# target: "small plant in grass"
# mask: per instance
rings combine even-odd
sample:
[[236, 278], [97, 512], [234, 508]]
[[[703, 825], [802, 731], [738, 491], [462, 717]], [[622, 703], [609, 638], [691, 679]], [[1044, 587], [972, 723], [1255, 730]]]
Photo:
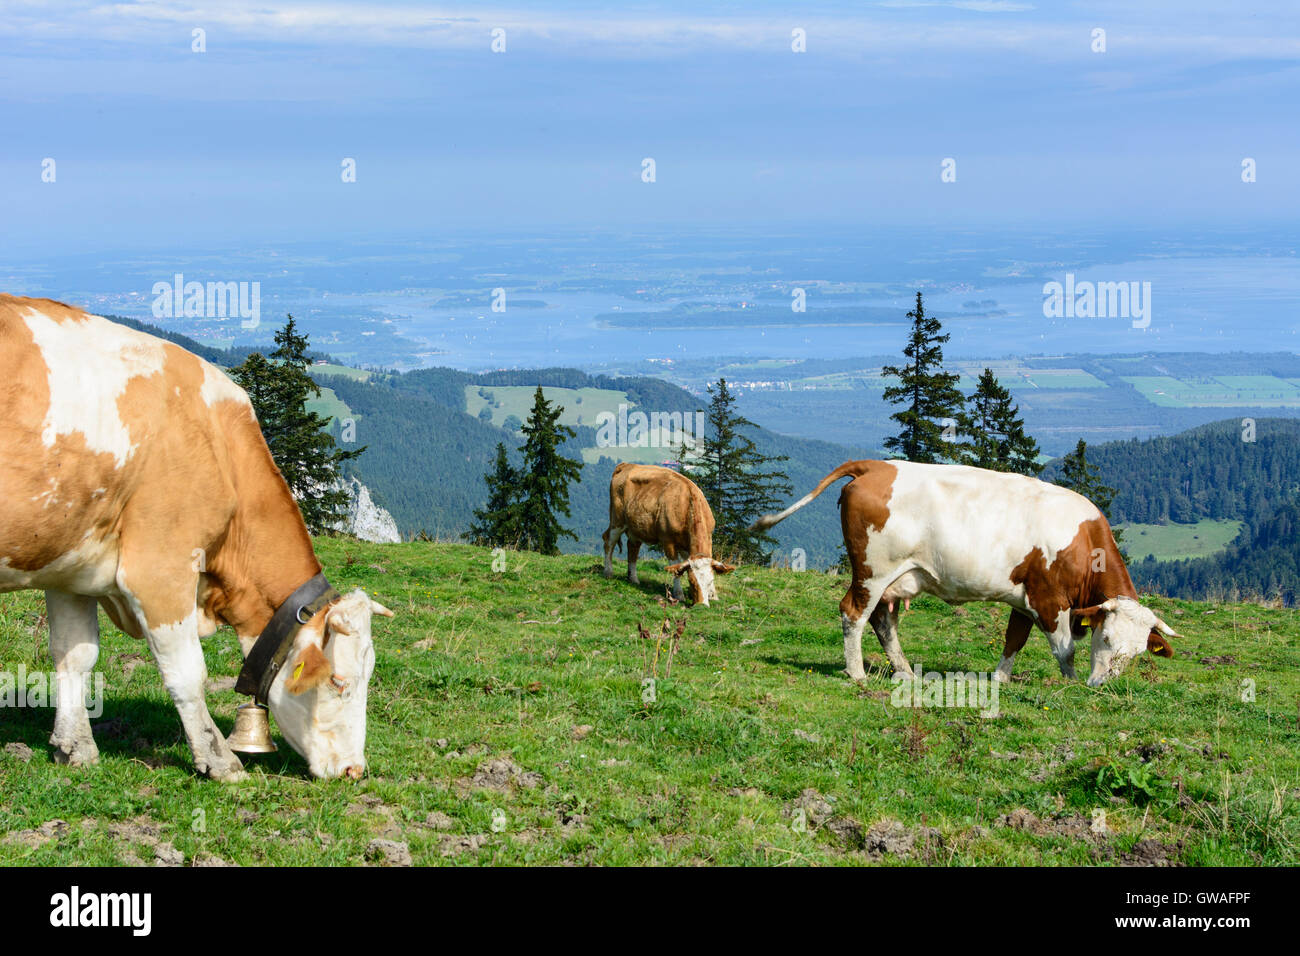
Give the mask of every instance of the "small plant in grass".
[[1102, 794], [1111, 794], [1124, 797], [1136, 805], [1142, 805], [1166, 796], [1168, 785], [1149, 764], [1126, 765], [1120, 762], [1112, 760], [1104, 763], [1098, 770], [1095, 780], [1095, 789]]
[[687, 621], [685, 616], [676, 621], [675, 628], [669, 619], [665, 618], [654, 633], [638, 622], [638, 630], [642, 643], [644, 676], [657, 680], [659, 676], [659, 667], [661, 660], [665, 663], [664, 679], [670, 679], [673, 661], [682, 639]]
[[922, 727], [919, 709], [913, 709], [911, 721], [904, 731], [902, 739], [904, 749], [909, 758], [917, 759], [923, 756], [931, 747], [925, 740], [931, 732]]

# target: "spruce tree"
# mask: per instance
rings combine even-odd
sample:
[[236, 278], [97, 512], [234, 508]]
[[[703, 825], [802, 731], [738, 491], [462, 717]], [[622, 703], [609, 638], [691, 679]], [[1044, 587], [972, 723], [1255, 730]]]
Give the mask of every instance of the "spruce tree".
[[966, 463], [991, 470], [1035, 476], [1042, 470], [1037, 461], [1039, 450], [1037, 443], [1025, 433], [1023, 421], [1009, 391], [998, 382], [991, 369], [985, 368], [978, 381], [977, 388], [967, 401], [967, 409], [959, 417], [962, 432], [969, 437]]
[[488, 499], [484, 508], [473, 511], [474, 521], [462, 537], [474, 544], [490, 547], [517, 547], [521, 540], [519, 495], [521, 478], [520, 472], [510, 465], [507, 448], [503, 443], [497, 443], [494, 470], [483, 478], [488, 488]]
[[901, 433], [884, 439], [885, 448], [908, 461], [933, 463], [960, 460], [963, 456], [962, 446], [944, 436], [945, 419], [957, 423], [965, 399], [958, 387], [959, 374], [943, 372], [942, 346], [951, 336], [940, 333], [941, 322], [925, 314], [921, 293], [917, 291], [915, 309], [906, 314], [913, 322], [903, 354], [908, 360], [904, 366], [884, 366], [881, 374], [898, 378], [900, 384], [887, 387], [883, 393], [884, 400], [904, 407], [890, 416], [901, 426]]
[[[1074, 451], [1063, 456], [1061, 474], [1055, 483], [1068, 488], [1089, 499], [1099, 510], [1108, 515], [1116, 490], [1102, 483], [1099, 476], [1099, 470], [1087, 462], [1086, 455], [1086, 442], [1080, 438]], [[1121, 547], [1121, 554], [1127, 562], [1128, 557], [1122, 548], [1122, 529], [1112, 527], [1112, 533], [1117, 545]]]
[[710, 402], [707, 414], [708, 431], [690, 450], [683, 444], [679, 458], [690, 477], [699, 487], [710, 505], [715, 518], [713, 545], [715, 555], [736, 562], [768, 564], [771, 553], [763, 549], [776, 543], [776, 539], [767, 533], [750, 530], [750, 525], [760, 516], [779, 506], [794, 490], [785, 473], [769, 466], [788, 460], [788, 456], [768, 456], [759, 452], [754, 443], [741, 430], [758, 427], [735, 411], [735, 398], [723, 378], [715, 386], [709, 386]]
[[578, 479], [583, 466], [581, 461], [565, 457], [559, 452], [563, 442], [575, 436], [574, 429], [558, 424], [564, 408], [548, 401], [538, 385], [527, 422], [521, 427], [524, 437], [522, 475], [520, 479], [519, 526], [520, 547], [546, 554], [558, 554], [558, 541], [561, 536], [577, 540], [577, 535], [560, 525], [559, 515], [570, 516], [568, 483]]
[[272, 456], [298, 504], [304, 520], [312, 535], [336, 531], [350, 497], [339, 483], [342, 464], [360, 456], [365, 447], [351, 451], [340, 450], [325, 427], [331, 419], [308, 410], [307, 401], [320, 395], [320, 390], [308, 373], [307, 336], [299, 333], [292, 315], [288, 315], [286, 325], [274, 335], [276, 347], [269, 359], [256, 351], [230, 374], [248, 393]]

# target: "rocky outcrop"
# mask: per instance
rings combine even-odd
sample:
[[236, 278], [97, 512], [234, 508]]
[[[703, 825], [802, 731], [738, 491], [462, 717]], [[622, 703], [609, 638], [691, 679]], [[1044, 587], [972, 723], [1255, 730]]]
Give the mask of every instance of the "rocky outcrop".
[[399, 543], [402, 539], [395, 521], [389, 512], [375, 503], [368, 488], [355, 477], [342, 478], [340, 483], [349, 496], [345, 517], [339, 528], [341, 532], [365, 541], [379, 543]]

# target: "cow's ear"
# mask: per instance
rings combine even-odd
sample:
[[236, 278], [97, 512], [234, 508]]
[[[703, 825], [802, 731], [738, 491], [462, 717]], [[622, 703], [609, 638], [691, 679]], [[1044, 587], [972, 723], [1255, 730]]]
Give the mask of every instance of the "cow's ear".
[[670, 565], [665, 568], [666, 571], [676, 576], [680, 576], [689, 566], [687, 562], [681, 562]]
[[298, 695], [315, 688], [328, 681], [332, 673], [332, 666], [319, 647], [314, 643], [309, 643], [297, 656], [291, 664], [286, 688], [292, 695]]
[[735, 570], [735, 566], [726, 564], [715, 560], [712, 563], [712, 567], [715, 573], [722, 574], [728, 573]]
[[1174, 656], [1173, 648], [1163, 635], [1154, 629], [1148, 634], [1147, 646], [1147, 650], [1157, 656], [1169, 658]]
[[394, 617], [394, 612], [375, 601], [371, 598], [370, 603], [372, 614], [390, 618]]

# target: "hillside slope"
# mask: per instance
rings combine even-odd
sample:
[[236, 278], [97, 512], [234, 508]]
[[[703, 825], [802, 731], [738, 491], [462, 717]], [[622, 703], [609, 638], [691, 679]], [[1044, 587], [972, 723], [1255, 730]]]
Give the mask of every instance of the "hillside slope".
[[[368, 448], [351, 469], [375, 492], [377, 500], [392, 512], [404, 534], [424, 532], [436, 538], [453, 539], [469, 526], [473, 510], [487, 499], [483, 477], [492, 467], [496, 442], [515, 448], [521, 440], [518, 432], [494, 426], [466, 412], [466, 387], [538, 386], [625, 393], [635, 408], [692, 415], [705, 404], [685, 390], [653, 378], [592, 376], [574, 369], [549, 369], [471, 374], [449, 369], [427, 369], [396, 375], [374, 376], [366, 383], [318, 373], [316, 378], [357, 414], [357, 443]], [[571, 486], [571, 518], [567, 523], [580, 538], [563, 546], [573, 552], [599, 551], [601, 533], [608, 525], [608, 485], [615, 465], [625, 459], [617, 447], [597, 450], [599, 457], [582, 468], [581, 481]], [[799, 496], [844, 460], [868, 456], [865, 450], [781, 435], [759, 428], [751, 434], [762, 454], [790, 456], [783, 466]], [[804, 549], [809, 566], [828, 566], [837, 562], [840, 534], [834, 495], [827, 495], [777, 528], [784, 559], [796, 548]], [[566, 453], [581, 460], [584, 450], [597, 449], [597, 431], [585, 423], [566, 447]], [[595, 421], [594, 410], [583, 410], [587, 421]], [[663, 448], [660, 457], [671, 457], [671, 449]]]
[[[858, 686], [844, 678], [837, 605], [844, 582], [830, 575], [744, 568], [720, 582], [721, 601], [708, 609], [662, 608], [656, 601], [666, 583], [661, 561], [646, 561], [641, 588], [599, 576], [590, 557], [511, 554], [499, 573], [486, 549], [418, 543], [384, 546], [323, 539], [317, 546], [330, 580], [341, 589], [363, 586], [398, 614], [376, 624], [377, 663], [369, 700], [368, 776], [361, 782], [308, 780], [303, 762], [281, 738], [279, 754], [248, 759], [250, 783], [226, 787], [194, 776], [178, 718], [143, 644], [117, 633], [103, 618], [104, 711], [95, 721], [102, 763], [77, 770], [50, 762], [50, 708], [9, 709], [0, 733], [0, 864], [97, 865], [153, 860], [156, 844], [174, 845], [188, 863], [215, 859], [247, 865], [357, 865], [376, 838], [405, 842], [416, 864], [456, 864], [1184, 864], [1293, 865], [1300, 861], [1300, 738], [1294, 711], [1300, 688], [1300, 617], [1294, 611], [1156, 600], [1149, 602], [1182, 632], [1173, 660], [1149, 660], [1101, 689], [1086, 688], [1087, 655], [1080, 654], [1080, 681], [1063, 681], [1042, 637], [1035, 634], [1017, 660], [1016, 681], [1000, 690], [997, 715], [983, 719], [973, 708], [895, 707], [880, 648], [868, 646], [869, 680]], [[953, 609], [924, 597], [902, 614], [901, 645], [927, 671], [991, 671], [997, 662], [1007, 609], [989, 604]], [[35, 593], [0, 595], [0, 655], [10, 668], [49, 669], [43, 608]], [[239, 665], [237, 642], [225, 628], [202, 645], [214, 687], [207, 696], [215, 721], [227, 733], [242, 697], [227, 689]], [[665, 617], [686, 622], [677, 651], [637, 637], [638, 622], [653, 628]], [[67, 824], [42, 838], [41, 826], [57, 819]]]

